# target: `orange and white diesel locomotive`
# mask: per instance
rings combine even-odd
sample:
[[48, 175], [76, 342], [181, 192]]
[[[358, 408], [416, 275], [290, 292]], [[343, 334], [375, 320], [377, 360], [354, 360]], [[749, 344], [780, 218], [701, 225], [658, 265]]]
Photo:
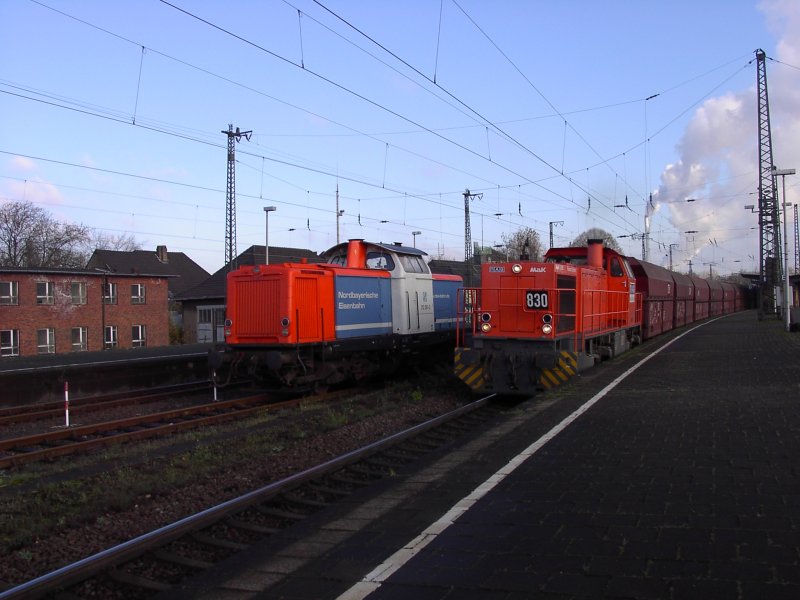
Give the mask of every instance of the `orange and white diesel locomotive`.
[[209, 364], [216, 369], [215, 384], [222, 385], [236, 373], [256, 379], [262, 387], [303, 391], [392, 370], [405, 358], [439, 347], [450, 353], [455, 341], [456, 297], [463, 280], [457, 276], [431, 273], [421, 250], [400, 245], [351, 240], [335, 246], [324, 253], [325, 264], [290, 263], [244, 266], [228, 274], [224, 349], [209, 356]]
[[487, 263], [482, 266], [480, 287], [463, 289], [459, 299], [455, 374], [476, 392], [523, 395], [531, 395], [567, 381], [571, 376], [605, 358], [613, 357], [641, 341], [694, 321], [744, 309], [744, 291], [731, 284], [678, 274], [653, 264], [626, 257], [604, 246], [601, 240], [589, 240], [588, 247], [552, 248], [545, 255], [544, 262]]

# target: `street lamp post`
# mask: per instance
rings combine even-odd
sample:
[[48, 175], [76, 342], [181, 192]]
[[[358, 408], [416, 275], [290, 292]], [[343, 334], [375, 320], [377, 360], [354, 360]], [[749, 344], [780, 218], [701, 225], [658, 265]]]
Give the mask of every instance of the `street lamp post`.
[[269, 240], [268, 242], [269, 234], [269, 230], [268, 219], [269, 213], [277, 210], [276, 206], [268, 206], [263, 208], [265, 215], [265, 226], [266, 224], [265, 233], [265, 265], [269, 265]]
[[414, 248], [416, 248], [416, 236], [421, 234], [421, 231], [413, 231], [412, 234], [413, 238], [413, 242], [412, 243]]
[[788, 333], [791, 329], [791, 324], [790, 307], [791, 303], [789, 287], [788, 256], [787, 223], [786, 210], [787, 204], [786, 200], [785, 179], [785, 175], [795, 175], [796, 169], [777, 169], [773, 167], [772, 172], [774, 176], [782, 176], [782, 182], [783, 208], [784, 248], [784, 258], [783, 262], [784, 280], [784, 305], [785, 319], [784, 317], [785, 329]]

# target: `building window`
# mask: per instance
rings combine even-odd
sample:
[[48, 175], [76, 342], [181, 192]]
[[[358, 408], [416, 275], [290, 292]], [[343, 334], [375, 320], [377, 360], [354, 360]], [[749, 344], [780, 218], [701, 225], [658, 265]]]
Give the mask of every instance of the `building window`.
[[37, 282], [36, 285], [37, 294], [36, 303], [42, 305], [54, 303], [54, 286], [53, 282]]
[[71, 282], [71, 300], [73, 305], [83, 305], [87, 304], [87, 290], [85, 282]]
[[74, 352], [88, 351], [88, 327], [75, 327], [71, 329], [71, 344], [73, 353]]
[[55, 333], [53, 328], [37, 329], [37, 352], [40, 354], [50, 354], [55, 353]]
[[117, 304], [117, 283], [107, 283], [103, 285], [103, 304]]
[[14, 281], [0, 281], [0, 305], [18, 305], [18, 282]]
[[19, 330], [0, 330], [0, 356], [2, 357], [19, 356]]
[[145, 304], [145, 284], [132, 284], [131, 287], [131, 304]]
[[146, 329], [145, 325], [133, 325], [132, 328], [132, 347], [146, 347]]
[[118, 340], [117, 335], [117, 326], [106, 326], [104, 333], [104, 349], [112, 349], [117, 347]]

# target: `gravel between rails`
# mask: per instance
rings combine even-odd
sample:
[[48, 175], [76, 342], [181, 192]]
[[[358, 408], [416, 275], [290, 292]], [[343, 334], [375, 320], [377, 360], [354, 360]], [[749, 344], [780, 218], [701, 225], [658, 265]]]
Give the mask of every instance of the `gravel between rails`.
[[[21, 470], [0, 473], [0, 513], [7, 525], [0, 528], [0, 588], [25, 582], [72, 562], [289, 475], [451, 410], [467, 401], [470, 395], [450, 381], [443, 385], [441, 381], [413, 387], [403, 384], [329, 405], [319, 401], [306, 408], [252, 421], [217, 427], [211, 432], [187, 434], [152, 444], [134, 444], [116, 454], [102, 453], [75, 461], [59, 461], [39, 468], [33, 473]], [[150, 492], [136, 484], [147, 476], [160, 480]]]

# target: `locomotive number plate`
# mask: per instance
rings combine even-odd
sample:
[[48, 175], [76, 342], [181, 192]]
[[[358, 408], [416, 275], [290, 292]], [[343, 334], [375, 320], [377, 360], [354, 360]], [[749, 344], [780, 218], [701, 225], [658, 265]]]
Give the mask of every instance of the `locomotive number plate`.
[[547, 291], [527, 290], [525, 293], [525, 304], [524, 308], [528, 310], [545, 310], [549, 308], [549, 295]]

